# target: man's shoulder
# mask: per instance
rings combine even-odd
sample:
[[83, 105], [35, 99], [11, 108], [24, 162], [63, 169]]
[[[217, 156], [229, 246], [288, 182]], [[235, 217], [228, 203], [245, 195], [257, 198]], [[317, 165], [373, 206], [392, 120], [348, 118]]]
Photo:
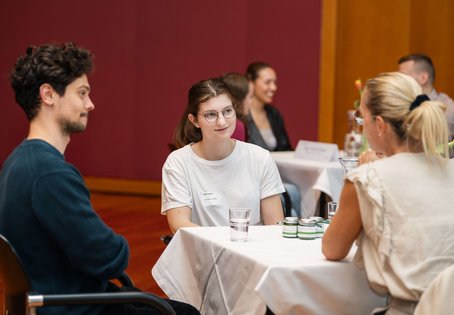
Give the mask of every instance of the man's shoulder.
[[13, 152], [7, 160], [10, 167], [19, 170], [19, 169], [26, 170], [29, 174], [33, 173], [37, 175], [49, 173], [68, 172], [79, 172], [72, 165], [66, 162], [62, 154], [52, 146], [44, 141], [36, 140], [26, 140], [19, 145]]
[[454, 105], [454, 102], [451, 97], [446, 94], [447, 93], [439, 92], [435, 91], [434, 96], [435, 97], [431, 98], [433, 100], [442, 102], [449, 106], [450, 106]]

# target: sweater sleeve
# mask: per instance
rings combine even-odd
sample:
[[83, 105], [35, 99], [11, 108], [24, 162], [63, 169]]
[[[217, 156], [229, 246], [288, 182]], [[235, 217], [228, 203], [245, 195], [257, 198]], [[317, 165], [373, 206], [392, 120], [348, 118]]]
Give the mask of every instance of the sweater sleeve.
[[129, 257], [129, 251], [127, 241], [106, 225], [92, 208], [89, 193], [81, 176], [75, 169], [69, 169], [65, 171], [50, 173], [38, 177], [34, 184], [32, 196], [33, 207], [38, 220], [44, 228], [56, 241], [60, 248], [77, 269], [95, 278], [105, 280], [117, 277], [126, 269]]

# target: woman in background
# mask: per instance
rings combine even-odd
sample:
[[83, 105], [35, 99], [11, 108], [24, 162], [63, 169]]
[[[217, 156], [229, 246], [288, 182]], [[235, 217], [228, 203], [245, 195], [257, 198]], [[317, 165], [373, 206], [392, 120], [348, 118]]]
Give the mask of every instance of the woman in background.
[[170, 229], [174, 234], [180, 227], [195, 226], [229, 226], [229, 208], [236, 207], [251, 208], [250, 224], [274, 224], [284, 218], [279, 195], [284, 191], [277, 168], [268, 151], [254, 145], [230, 138], [235, 130], [237, 102], [231, 95], [227, 86], [220, 78], [200, 81], [192, 86], [189, 91], [187, 107], [176, 130], [175, 137], [176, 150], [169, 155], [162, 169], [162, 205], [161, 212], [167, 216]]
[[[354, 241], [358, 239], [358, 251], [354, 260], [359, 266], [365, 268], [368, 280], [376, 291], [391, 296], [389, 309], [379, 314], [412, 314], [421, 295], [438, 273], [454, 263], [454, 219], [451, 202], [454, 195], [454, 160], [448, 160], [448, 130], [444, 112], [446, 106], [440, 102], [430, 101], [413, 78], [401, 73], [383, 73], [367, 81], [362, 97], [357, 122], [363, 125], [363, 129], [372, 150], [360, 156], [360, 166], [348, 174], [341, 195], [339, 208], [323, 238], [322, 252], [329, 260], [341, 260], [348, 254]], [[376, 156], [387, 156], [378, 161]]]
[[270, 65], [262, 62], [256, 62], [249, 65], [247, 69], [246, 75], [251, 83], [253, 92], [250, 114], [247, 121], [247, 141], [258, 145], [271, 151], [283, 151], [292, 150], [289, 138], [285, 126], [283, 118], [277, 108], [271, 105], [274, 95], [277, 90], [277, 78], [276, 73]]
[[222, 79], [227, 85], [232, 95], [237, 101], [238, 106], [237, 113], [237, 118], [236, 127], [234, 132], [232, 138], [242, 141], [246, 141], [246, 127], [245, 129], [246, 118], [249, 112], [250, 108], [250, 104], [252, 97], [252, 89], [248, 80], [245, 76], [239, 73], [230, 72], [223, 75]]
[[[246, 120], [247, 142], [255, 144], [270, 151], [287, 151], [292, 149], [282, 116], [276, 107], [271, 104], [274, 95], [277, 90], [277, 78], [276, 73], [270, 65], [262, 62], [255, 62], [248, 66], [246, 75], [252, 87], [252, 96], [250, 104], [250, 110]], [[291, 216], [300, 216], [301, 193], [299, 187], [295, 184], [288, 182], [284, 182], [284, 186], [291, 202]]]

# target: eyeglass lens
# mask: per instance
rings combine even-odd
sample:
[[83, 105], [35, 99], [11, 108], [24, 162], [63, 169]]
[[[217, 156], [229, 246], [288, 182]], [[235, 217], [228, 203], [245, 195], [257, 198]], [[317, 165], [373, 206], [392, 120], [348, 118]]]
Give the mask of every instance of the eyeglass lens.
[[220, 112], [212, 111], [208, 111], [204, 113], [203, 114], [203, 115], [207, 122], [211, 123], [215, 122], [219, 118], [219, 114], [222, 114], [224, 118], [228, 119], [232, 118], [235, 114], [235, 111], [233, 107], [228, 107]]

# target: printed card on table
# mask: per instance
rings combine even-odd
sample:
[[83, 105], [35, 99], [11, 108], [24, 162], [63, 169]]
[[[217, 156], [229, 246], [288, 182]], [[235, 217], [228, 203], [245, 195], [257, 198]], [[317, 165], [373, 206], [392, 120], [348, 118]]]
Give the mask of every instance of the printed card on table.
[[295, 157], [298, 158], [316, 161], [328, 162], [331, 161], [337, 161], [339, 156], [338, 152], [339, 150], [337, 144], [300, 140], [297, 145], [295, 152]]

